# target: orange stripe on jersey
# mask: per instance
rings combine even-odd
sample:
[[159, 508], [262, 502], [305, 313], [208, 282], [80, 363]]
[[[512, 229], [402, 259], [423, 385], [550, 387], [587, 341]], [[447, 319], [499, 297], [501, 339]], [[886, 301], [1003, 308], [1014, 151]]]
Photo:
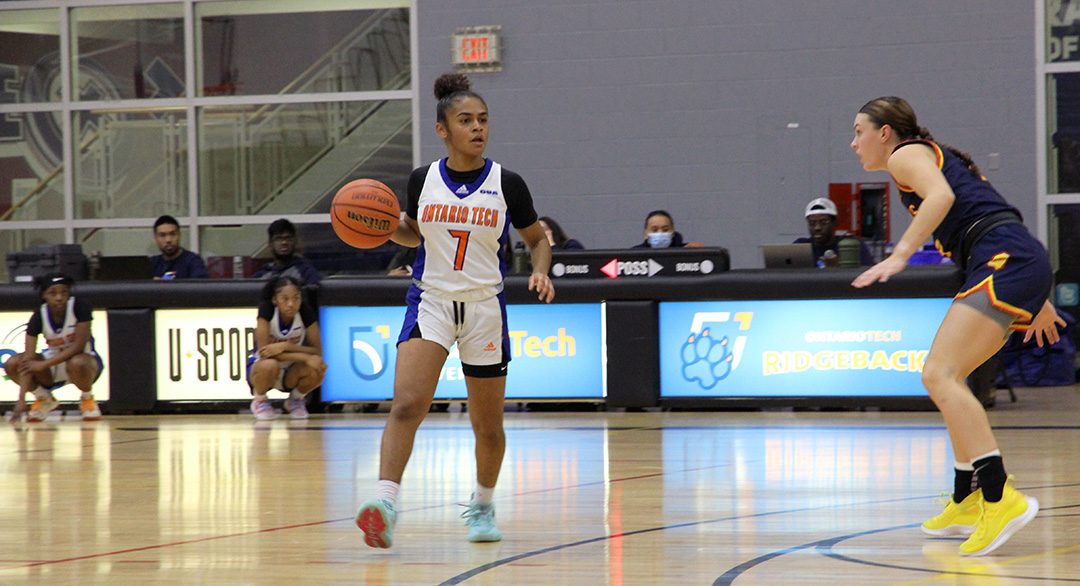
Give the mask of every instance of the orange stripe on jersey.
[[[908, 143], [924, 144], [934, 149], [936, 166], [940, 170], [943, 168], [944, 156], [940, 147], [934, 142], [923, 139], [913, 139], [915, 140], [906, 141], [896, 146], [898, 147]], [[914, 189], [911, 187], [901, 183], [894, 176], [893, 179], [899, 189], [906, 192], [914, 193]]]
[[994, 290], [993, 275], [991, 275], [973, 287], [959, 293], [953, 299], [961, 299], [971, 295], [979, 291], [985, 291], [990, 299], [991, 306], [999, 310], [1016, 317], [1019, 323], [1014, 325], [1012, 329], [1017, 329], [1026, 328], [1033, 318], [1031, 313], [1023, 309], [1013, 306], [998, 299]]

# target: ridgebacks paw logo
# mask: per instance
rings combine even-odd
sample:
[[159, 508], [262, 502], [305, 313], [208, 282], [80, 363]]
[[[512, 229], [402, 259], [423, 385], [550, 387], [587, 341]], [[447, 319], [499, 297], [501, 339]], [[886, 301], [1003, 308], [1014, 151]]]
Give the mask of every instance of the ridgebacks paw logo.
[[[687, 382], [695, 382], [703, 389], [711, 389], [738, 368], [745, 350], [749, 332], [753, 318], [753, 311], [730, 311], [705, 311], [694, 313], [687, 340], [680, 349], [680, 356], [682, 363], [682, 375]], [[730, 336], [725, 333], [718, 338], [712, 334], [717, 330], [724, 332], [731, 332]]]
[[718, 340], [711, 337], [709, 329], [705, 329], [700, 335], [691, 334], [681, 349], [681, 355], [683, 363], [682, 374], [685, 379], [692, 382], [697, 381], [702, 388], [710, 389], [730, 374], [732, 370], [732, 364], [734, 356], [727, 335]]

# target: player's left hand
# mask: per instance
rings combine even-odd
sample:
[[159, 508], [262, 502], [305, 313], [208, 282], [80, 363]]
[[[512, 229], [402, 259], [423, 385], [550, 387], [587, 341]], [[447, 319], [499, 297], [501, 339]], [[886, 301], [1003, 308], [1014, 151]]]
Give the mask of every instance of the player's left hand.
[[863, 288], [875, 283], [882, 282], [887, 282], [890, 277], [904, 270], [907, 265], [906, 261], [894, 256], [889, 256], [888, 258], [864, 271], [852, 282], [852, 286], [858, 288]]
[[1047, 344], [1052, 345], [1058, 342], [1060, 338], [1058, 330], [1058, 325], [1063, 327], [1067, 325], [1065, 321], [1057, 312], [1050, 302], [1046, 301], [1043, 306], [1033, 319], [1023, 339], [1025, 343], [1029, 341], [1034, 337], [1038, 347], [1044, 346], [1044, 337]]
[[549, 277], [543, 273], [533, 272], [529, 280], [528, 290], [537, 292], [539, 300], [549, 304], [555, 297], [555, 289]]

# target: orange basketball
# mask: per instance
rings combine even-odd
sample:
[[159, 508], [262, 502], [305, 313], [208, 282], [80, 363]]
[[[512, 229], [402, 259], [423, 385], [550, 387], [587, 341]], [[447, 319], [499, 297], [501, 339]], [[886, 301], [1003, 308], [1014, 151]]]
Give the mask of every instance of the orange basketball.
[[355, 248], [368, 249], [378, 247], [388, 240], [399, 224], [400, 208], [397, 196], [387, 185], [372, 179], [357, 179], [346, 184], [334, 196], [330, 211], [333, 230], [341, 240]]

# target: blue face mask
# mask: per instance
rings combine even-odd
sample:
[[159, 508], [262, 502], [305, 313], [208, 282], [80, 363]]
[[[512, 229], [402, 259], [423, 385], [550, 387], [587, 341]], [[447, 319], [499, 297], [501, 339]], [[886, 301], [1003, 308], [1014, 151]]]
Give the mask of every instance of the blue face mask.
[[648, 234], [647, 238], [650, 248], [666, 248], [671, 246], [673, 236], [673, 232], [654, 232]]

